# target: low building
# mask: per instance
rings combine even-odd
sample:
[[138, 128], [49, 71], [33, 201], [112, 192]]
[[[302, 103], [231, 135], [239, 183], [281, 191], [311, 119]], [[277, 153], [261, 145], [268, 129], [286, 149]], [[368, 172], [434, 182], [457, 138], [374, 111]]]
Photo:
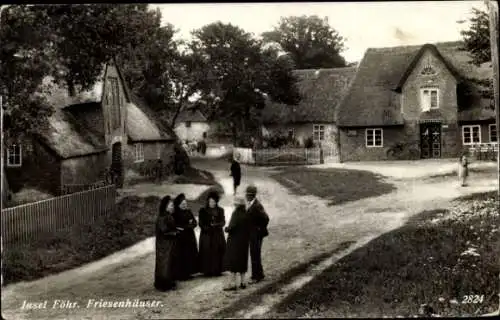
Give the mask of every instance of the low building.
[[307, 139], [311, 139], [318, 145], [333, 150], [332, 154], [338, 154], [339, 143], [337, 126], [335, 116], [335, 111], [342, 101], [347, 90], [356, 72], [356, 66], [343, 68], [300, 70], [295, 70], [294, 74], [298, 77], [298, 86], [302, 99], [297, 106], [269, 102], [262, 112], [263, 130], [267, 135], [281, 134], [297, 140], [300, 146], [304, 146]]
[[105, 66], [99, 79], [91, 89], [71, 95], [66, 86], [54, 86], [50, 78], [44, 79], [44, 85], [53, 86], [47, 99], [54, 109], [47, 128], [38, 134], [8, 146], [5, 165], [11, 188], [17, 190], [27, 185], [58, 195], [66, 185], [87, 185], [103, 180], [108, 170], [114, 170], [118, 178], [117, 182], [119, 186], [129, 181], [131, 177], [149, 172], [148, 168], [155, 166], [160, 158], [165, 163], [173, 161], [175, 134], [156, 120], [153, 113], [144, 102], [130, 92], [118, 67], [110, 63]]
[[342, 161], [385, 160], [391, 158], [389, 150], [399, 146], [414, 151], [417, 158], [443, 158], [458, 157], [461, 153], [474, 144], [497, 142], [494, 107], [491, 99], [484, 98], [484, 88], [472, 79], [491, 79], [492, 71], [490, 64], [474, 66], [468, 53], [463, 50], [461, 41], [413, 46], [368, 49], [360, 63], [358, 70], [342, 104], [338, 108], [336, 117], [340, 135], [340, 157]]
[[195, 109], [186, 109], [180, 112], [175, 122], [175, 126], [174, 130], [179, 139], [184, 142], [187, 141], [192, 142], [201, 140], [208, 137], [208, 133], [210, 129], [210, 125], [206, 118], [199, 110]]

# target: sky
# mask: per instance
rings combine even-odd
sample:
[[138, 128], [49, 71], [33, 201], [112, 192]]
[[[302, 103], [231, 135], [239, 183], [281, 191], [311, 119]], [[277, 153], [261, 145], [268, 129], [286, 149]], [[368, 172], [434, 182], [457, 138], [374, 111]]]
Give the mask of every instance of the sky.
[[[207, 24], [218, 21], [239, 26], [246, 31], [257, 35], [270, 30], [276, 25], [282, 16], [317, 15], [321, 17], [327, 17], [331, 26], [335, 29], [345, 38], [346, 50], [342, 53], [348, 62], [360, 61], [368, 47], [387, 47], [403, 45], [414, 45], [446, 41], [455, 41], [461, 39], [460, 31], [467, 27], [467, 22], [473, 7], [485, 9], [484, 0], [476, 1], [410, 1], [398, 2], [394, 1], [382, 2], [324, 2], [316, 3], [312, 2], [272, 3], [212, 3], [156, 4], [151, 7], [160, 9], [164, 23], [172, 23], [179, 31], [177, 38], [190, 39], [190, 32]], [[462, 25], [456, 21], [465, 21]]]

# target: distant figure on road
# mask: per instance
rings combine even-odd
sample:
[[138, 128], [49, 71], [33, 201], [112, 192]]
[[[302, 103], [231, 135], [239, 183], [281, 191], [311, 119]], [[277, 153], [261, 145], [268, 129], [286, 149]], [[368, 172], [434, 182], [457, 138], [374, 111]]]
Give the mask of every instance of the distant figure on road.
[[468, 175], [468, 163], [469, 165], [468, 159], [466, 154], [464, 154], [460, 157], [459, 162], [459, 170], [458, 168], [459, 181], [462, 187], [465, 186], [466, 186], [466, 182]]
[[240, 154], [236, 153], [233, 158], [232, 163], [230, 169], [233, 180], [234, 195], [236, 195], [237, 189], [241, 182], [241, 167], [239, 162]]
[[175, 226], [175, 221], [173, 216], [174, 210], [173, 201], [170, 196], [165, 196], [161, 201], [159, 209], [159, 212], [156, 223], [156, 255], [155, 272], [154, 285], [157, 290], [162, 291], [166, 291], [171, 289], [175, 289], [176, 285], [174, 278], [174, 254], [176, 237], [178, 233]]
[[261, 250], [264, 237], [268, 236], [268, 232], [267, 227], [269, 222], [269, 218], [264, 208], [258, 199], [256, 199], [257, 189], [255, 186], [251, 185], [246, 188], [247, 211], [250, 221], [250, 251], [252, 271], [252, 283], [256, 283], [262, 281], [265, 277], [261, 261]]
[[224, 258], [224, 262], [226, 269], [232, 273], [232, 284], [223, 289], [226, 291], [231, 291], [246, 288], [246, 284], [245, 275], [248, 270], [248, 258], [250, 238], [250, 217], [246, 210], [245, 203], [245, 199], [241, 197], [236, 197], [234, 201], [235, 209], [232, 214], [229, 224], [225, 229], [228, 234], [226, 254]]
[[197, 225], [194, 215], [188, 207], [185, 195], [181, 193], [174, 199], [174, 218], [178, 232], [175, 258], [176, 264], [176, 279], [181, 280], [187, 280], [191, 278], [193, 274], [197, 273], [199, 270], [199, 261], [197, 244], [194, 229]]
[[218, 206], [219, 196], [217, 192], [213, 191], [208, 196], [206, 206], [200, 209], [199, 214], [199, 225], [201, 230], [199, 244], [201, 271], [205, 276], [220, 276], [224, 270], [223, 267], [223, 260], [226, 248], [226, 243], [224, 235], [223, 228], [226, 222], [223, 208]]

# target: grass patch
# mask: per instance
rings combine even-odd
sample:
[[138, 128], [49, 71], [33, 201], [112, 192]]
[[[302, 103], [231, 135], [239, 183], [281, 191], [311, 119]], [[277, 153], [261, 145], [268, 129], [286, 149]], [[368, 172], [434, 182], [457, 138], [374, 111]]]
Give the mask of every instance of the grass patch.
[[[4, 284], [35, 280], [53, 274], [68, 270], [102, 258], [133, 245], [138, 242], [155, 235], [155, 225], [160, 199], [154, 196], [144, 198], [129, 196], [121, 200], [117, 205], [116, 211], [107, 216], [102, 217], [94, 222], [76, 226], [67, 230], [61, 230], [56, 234], [32, 243], [28, 246], [15, 247], [11, 248], [5, 247], [2, 258], [2, 270], [4, 278]], [[220, 186], [216, 185], [203, 193], [195, 200], [189, 202], [191, 208], [196, 215], [200, 207], [204, 205], [208, 192], [214, 190], [223, 191]]]
[[182, 175], [175, 176], [173, 183], [180, 184], [193, 184], [208, 185], [212, 185], [216, 184], [215, 178], [214, 178], [213, 174], [207, 171], [198, 169], [193, 167], [186, 168]]
[[332, 255], [348, 248], [354, 242], [344, 242], [332, 251], [321, 254], [306, 262], [302, 263], [295, 267], [290, 269], [286, 272], [276, 281], [272, 282], [261, 288], [253, 292], [247, 297], [241, 300], [238, 300], [229, 306], [218, 312], [214, 317], [219, 318], [226, 318], [234, 316], [237, 311], [247, 308], [249, 305], [259, 303], [259, 302], [263, 295], [277, 292], [282, 286], [287, 284], [294, 278], [303, 273], [306, 272], [311, 265], [317, 264], [326, 259]]
[[290, 167], [282, 169], [279, 173], [270, 176], [281, 184], [296, 194], [303, 195], [314, 195], [325, 199], [330, 200], [330, 205], [335, 205], [346, 202], [359, 200], [364, 198], [378, 196], [392, 192], [395, 188], [393, 185], [382, 181], [383, 177], [368, 171], [356, 170], [334, 169], [316, 169], [300, 167]]
[[[499, 230], [499, 218], [494, 199], [485, 195], [476, 195], [468, 200], [459, 200], [446, 210], [427, 211], [401, 228], [378, 238], [344, 258], [274, 308], [267, 318], [320, 317], [369, 317], [398, 316], [411, 317], [419, 314], [420, 304], [426, 304], [432, 307], [436, 313], [442, 316], [473, 316], [498, 310], [498, 276], [500, 269], [498, 262], [498, 248], [500, 244]], [[482, 303], [462, 303], [465, 295], [480, 295], [484, 297]]]

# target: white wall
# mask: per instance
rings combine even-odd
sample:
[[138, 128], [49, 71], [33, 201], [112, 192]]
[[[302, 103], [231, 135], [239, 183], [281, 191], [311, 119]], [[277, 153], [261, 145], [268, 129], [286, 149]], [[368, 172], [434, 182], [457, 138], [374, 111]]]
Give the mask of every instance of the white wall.
[[195, 140], [198, 141], [203, 138], [203, 133], [209, 131], [210, 127], [207, 122], [191, 122], [190, 127], [187, 127], [185, 122], [181, 122], [176, 125], [174, 130], [179, 138], [183, 141], [187, 140], [191, 141]]

